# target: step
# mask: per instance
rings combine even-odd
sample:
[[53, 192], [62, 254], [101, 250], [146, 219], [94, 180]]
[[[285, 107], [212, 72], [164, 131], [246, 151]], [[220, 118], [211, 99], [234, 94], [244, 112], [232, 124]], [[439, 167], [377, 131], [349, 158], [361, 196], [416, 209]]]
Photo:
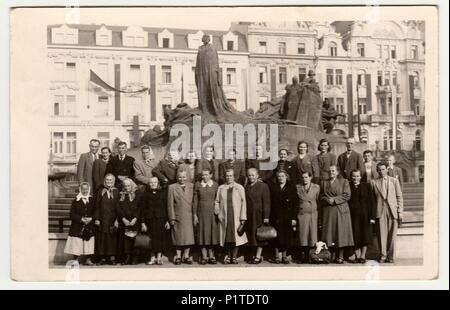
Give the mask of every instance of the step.
[[403, 203], [404, 206], [422, 206], [423, 208], [424, 204], [424, 201], [422, 200], [404, 200]]
[[48, 209], [51, 210], [66, 210], [70, 211], [71, 205], [67, 204], [55, 203], [50, 203]]
[[49, 218], [60, 218], [69, 219], [70, 217], [70, 211], [68, 210], [49, 210], [48, 214]]
[[424, 221], [424, 215], [423, 211], [416, 211], [410, 212], [412, 211], [405, 211], [403, 215], [403, 222], [407, 223], [422, 222]]
[[58, 197], [50, 197], [49, 200], [49, 204], [67, 204], [71, 205], [71, 204], [73, 200], [72, 198]]

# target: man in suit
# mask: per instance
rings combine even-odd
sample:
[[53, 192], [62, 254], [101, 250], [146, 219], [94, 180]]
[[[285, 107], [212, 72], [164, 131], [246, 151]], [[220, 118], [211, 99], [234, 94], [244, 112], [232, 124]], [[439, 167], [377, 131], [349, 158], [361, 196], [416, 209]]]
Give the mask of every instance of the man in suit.
[[401, 187], [399, 182], [396, 178], [388, 176], [388, 164], [384, 162], [377, 163], [377, 170], [380, 177], [377, 179], [372, 181], [375, 193], [376, 201], [376, 222], [379, 248], [380, 250], [380, 263], [394, 263], [394, 251], [398, 225], [401, 225], [403, 209], [403, 200]]
[[351, 171], [358, 170], [363, 174], [364, 166], [363, 158], [361, 154], [353, 150], [355, 142], [354, 138], [348, 138], [346, 142], [347, 151], [343, 153], [338, 156], [337, 164], [341, 172], [342, 176], [351, 181]]
[[126, 155], [127, 149], [127, 143], [122, 141], [118, 143], [118, 155], [114, 156], [108, 163], [106, 169], [106, 174], [111, 173], [116, 177], [116, 187], [122, 190], [122, 181], [127, 178], [134, 179], [134, 170], [133, 165], [135, 160], [133, 157]]
[[86, 153], [81, 154], [78, 162], [77, 169], [77, 178], [79, 183], [86, 182], [90, 183], [90, 189], [92, 195], [94, 188], [93, 184], [92, 171], [94, 161], [98, 158], [98, 152], [100, 144], [100, 141], [96, 139], [91, 139], [89, 145], [90, 151]]
[[219, 167], [219, 184], [225, 184], [226, 182], [226, 171], [230, 169], [234, 170], [235, 182], [236, 182], [244, 186], [246, 177], [245, 176], [245, 162], [240, 160], [236, 160], [236, 151], [237, 150], [233, 149], [228, 151], [228, 159], [220, 164]]
[[167, 187], [168, 185], [173, 184], [177, 182], [177, 173], [179, 166], [182, 162], [179, 158], [179, 153], [174, 150], [170, 150], [168, 153], [166, 158], [160, 161], [153, 171], [153, 174], [158, 177], [163, 187]]
[[146, 145], [141, 147], [142, 159], [134, 161], [133, 167], [134, 169], [136, 182], [140, 191], [144, 192], [146, 188], [153, 176], [152, 172], [156, 165], [157, 164], [154, 158], [154, 155], [150, 146]]
[[388, 175], [397, 179], [402, 187], [403, 184], [403, 176], [402, 169], [398, 167], [395, 166], [396, 159], [394, 154], [390, 154], [387, 159], [388, 165]]
[[371, 150], [365, 150], [363, 153], [364, 167], [362, 173], [362, 177], [361, 182], [363, 182], [371, 184], [371, 181], [376, 179], [379, 177], [376, 166], [376, 162], [373, 161], [373, 154]]

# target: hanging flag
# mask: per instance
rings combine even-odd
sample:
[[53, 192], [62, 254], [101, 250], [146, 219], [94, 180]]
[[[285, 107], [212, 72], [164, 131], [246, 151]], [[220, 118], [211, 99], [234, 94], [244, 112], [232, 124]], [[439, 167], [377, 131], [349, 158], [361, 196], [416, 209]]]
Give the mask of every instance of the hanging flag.
[[139, 93], [147, 91], [150, 93], [150, 89], [146, 87], [143, 88], [139, 90], [134, 91], [130, 90], [122, 90], [115, 88], [111, 86], [100, 78], [94, 71], [90, 70], [90, 81], [107, 90], [120, 92], [125, 93]]

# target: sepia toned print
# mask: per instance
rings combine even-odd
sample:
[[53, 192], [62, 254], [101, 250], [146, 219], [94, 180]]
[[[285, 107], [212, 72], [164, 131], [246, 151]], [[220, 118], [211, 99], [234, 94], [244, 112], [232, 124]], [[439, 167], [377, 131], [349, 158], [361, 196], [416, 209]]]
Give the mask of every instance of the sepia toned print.
[[290, 272], [289, 280], [384, 278], [386, 267], [398, 271], [398, 278], [414, 277], [431, 266], [423, 247], [437, 234], [426, 230], [425, 191], [435, 177], [428, 170], [428, 118], [434, 111], [435, 98], [428, 99], [428, 69], [433, 65], [425, 51], [429, 43], [427, 17], [370, 21], [355, 17], [351, 20], [315, 19], [276, 21], [269, 18], [265, 21], [231, 20], [222, 30], [208, 29], [207, 23], [190, 27], [188, 22], [174, 26], [121, 23], [119, 15], [115, 23], [49, 23], [45, 25], [42, 60], [45, 64], [45, 113], [38, 116], [47, 123], [47, 227], [39, 235], [48, 242], [47, 273], [41, 273], [43, 279], [56, 278], [70, 268], [93, 280], [112, 279], [123, 270], [153, 271], [147, 278], [143, 272], [135, 279], [150, 280], [183, 273], [190, 280], [207, 279], [197, 271], [207, 268], [218, 272], [214, 279], [278, 279], [276, 272]]

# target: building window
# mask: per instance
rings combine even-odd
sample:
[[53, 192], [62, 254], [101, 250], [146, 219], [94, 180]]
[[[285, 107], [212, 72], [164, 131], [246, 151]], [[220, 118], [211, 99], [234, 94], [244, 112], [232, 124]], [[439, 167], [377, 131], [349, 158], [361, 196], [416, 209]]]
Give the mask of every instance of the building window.
[[64, 80], [64, 63], [62, 62], [56, 62], [54, 63], [55, 69], [55, 76], [56, 80], [60, 80], [60, 81]]
[[76, 104], [76, 96], [74, 95], [67, 95], [66, 98], [65, 111], [65, 115], [72, 116], [76, 115], [75, 114]]
[[227, 77], [226, 75], [227, 80], [227, 84], [230, 85], [235, 85], [236, 83], [236, 69], [234, 68], [227, 68]]
[[133, 82], [140, 82], [141, 79], [140, 74], [140, 65], [138, 64], [130, 64], [130, 81]]
[[227, 98], [227, 100], [232, 106], [236, 108], [236, 106], [237, 100], [234, 98]]
[[393, 71], [392, 74], [392, 84], [393, 86], [397, 86], [398, 84], [397, 76], [397, 72], [395, 71]]
[[100, 142], [100, 148], [105, 147], [110, 147], [110, 133], [108, 132], [98, 132], [97, 135], [97, 137]]
[[364, 43], [357, 43], [357, 52], [360, 57], [365, 57], [365, 47]]
[[259, 53], [261, 53], [266, 54], [267, 52], [267, 42], [263, 41], [259, 41]]
[[396, 113], [399, 113], [400, 109], [401, 98], [399, 97], [397, 97], [396, 100]]
[[227, 41], [227, 50], [230, 51], [234, 50], [234, 41]]
[[306, 77], [306, 68], [299, 68], [299, 81], [302, 82]]
[[343, 70], [341, 69], [336, 69], [336, 85], [343, 85]]
[[361, 132], [360, 142], [367, 144], [368, 142], [368, 131], [366, 129], [362, 129]]
[[286, 54], [286, 42], [279, 42], [278, 45], [278, 50], [279, 54], [283, 55]]
[[384, 45], [383, 48], [383, 56], [384, 56], [383, 58], [385, 59], [389, 59], [389, 45]]
[[330, 42], [328, 47], [329, 49], [329, 55], [334, 57], [337, 56], [337, 44], [334, 42]]
[[359, 104], [360, 114], [364, 114], [363, 115], [367, 114], [367, 99], [365, 98], [359, 98]]
[[108, 116], [109, 112], [109, 100], [108, 96], [98, 96], [98, 104], [96, 116]]
[[394, 45], [392, 46], [391, 47], [391, 59], [395, 59], [397, 58], [396, 51], [396, 46]]
[[336, 111], [341, 114], [344, 114], [345, 110], [344, 112], [344, 98], [336, 98]]
[[162, 65], [162, 83], [167, 84], [171, 84], [172, 82], [172, 77], [171, 66], [164, 65], [163, 67]]
[[412, 45], [411, 48], [411, 59], [418, 59], [418, 46], [416, 45]]
[[74, 132], [67, 132], [66, 139], [66, 153], [69, 154], [76, 154], [76, 133]]
[[362, 86], [366, 85], [365, 80], [365, 73], [363, 72], [359, 72], [357, 76], [357, 84], [358, 86]]
[[378, 71], [377, 74], [377, 84], [378, 86], [382, 86], [383, 84], [383, 75], [382, 71]]
[[287, 82], [287, 71], [286, 67], [280, 67], [279, 70], [279, 83], [282, 84], [286, 84]]
[[70, 81], [75, 81], [76, 79], [76, 63], [72, 62], [67, 62], [66, 65], [65, 80]]
[[382, 45], [378, 44], [376, 45], [377, 57], [380, 59], [384, 58], [382, 56]]
[[381, 111], [382, 116], [383, 115], [387, 115], [387, 109], [386, 102], [386, 98], [381, 98], [379, 99]]
[[304, 54], [306, 53], [305, 44], [306, 43], [298, 43], [298, 51], [297, 49], [298, 54]]
[[415, 111], [416, 115], [420, 115], [420, 99], [414, 99], [414, 103]]
[[422, 151], [422, 134], [421, 130], [416, 130], [415, 137], [415, 150], [418, 151]]
[[53, 151], [52, 149], [53, 154], [76, 154], [76, 150], [77, 138], [76, 132], [69, 132], [65, 133], [61, 132], [53, 132]]
[[267, 96], [259, 96], [259, 101], [260, 105], [262, 103], [268, 102], [269, 101], [269, 97]]
[[170, 46], [170, 39], [168, 38], [163, 38], [162, 41], [162, 47], [165, 48], [169, 48]]
[[64, 114], [63, 110], [64, 100], [64, 96], [56, 95], [55, 97], [54, 95], [53, 113], [54, 116], [59, 116]]
[[385, 86], [389, 86], [390, 84], [390, 73], [389, 71], [385, 71], [384, 74], [384, 84]]
[[[393, 133], [392, 129], [385, 131], [383, 138], [384, 146], [384, 150], [394, 150], [393, 141]], [[398, 131], [397, 129], [396, 142], [396, 150], [401, 150], [401, 146], [402, 136], [401, 131]]]
[[53, 154], [62, 154], [63, 152], [64, 134], [63, 132], [54, 132], [53, 135]]
[[419, 74], [418, 72], [414, 72], [413, 78], [413, 82], [414, 88], [419, 88]]
[[327, 83], [327, 85], [334, 85], [334, 76], [333, 69], [327, 69], [326, 71], [327, 75], [326, 79]]
[[267, 83], [267, 67], [259, 67], [259, 83]]

